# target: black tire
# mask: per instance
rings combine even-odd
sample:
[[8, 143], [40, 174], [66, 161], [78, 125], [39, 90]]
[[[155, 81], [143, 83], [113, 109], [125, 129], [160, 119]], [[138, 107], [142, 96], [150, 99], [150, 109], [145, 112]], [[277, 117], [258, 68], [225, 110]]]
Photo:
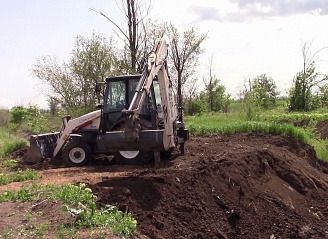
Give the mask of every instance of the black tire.
[[66, 143], [63, 149], [62, 153], [64, 161], [70, 166], [72, 166], [76, 167], [86, 165], [90, 160], [92, 156], [92, 151], [91, 146], [87, 143], [78, 139], [72, 139]]
[[114, 155], [115, 158], [118, 163], [124, 165], [142, 165], [150, 163], [153, 159], [153, 152], [149, 151], [118, 151], [120, 152], [115, 152]]

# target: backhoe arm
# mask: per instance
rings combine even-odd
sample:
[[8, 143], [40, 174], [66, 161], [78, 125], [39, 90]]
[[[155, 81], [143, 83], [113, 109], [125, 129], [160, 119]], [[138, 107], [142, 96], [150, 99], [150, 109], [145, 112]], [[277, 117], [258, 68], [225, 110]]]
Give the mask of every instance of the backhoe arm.
[[125, 115], [125, 135], [126, 139], [130, 141], [134, 141], [138, 140], [140, 131], [139, 118], [143, 102], [150, 89], [154, 79], [156, 75], [158, 75], [160, 71], [166, 71], [166, 65], [167, 51], [168, 49], [166, 41], [163, 38], [158, 40], [153, 51], [148, 58], [148, 65], [144, 69], [141, 77], [136, 89], [134, 96], [128, 109], [122, 111]]

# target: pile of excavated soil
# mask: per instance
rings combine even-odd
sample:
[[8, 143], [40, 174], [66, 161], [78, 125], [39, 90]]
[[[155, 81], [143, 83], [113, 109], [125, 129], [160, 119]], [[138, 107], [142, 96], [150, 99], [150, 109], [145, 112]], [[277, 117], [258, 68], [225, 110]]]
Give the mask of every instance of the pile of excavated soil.
[[100, 182], [90, 186], [98, 196], [99, 204], [113, 204], [118, 205], [120, 209], [129, 211], [136, 217], [139, 223], [139, 230], [151, 238], [328, 238], [328, 166], [317, 159], [314, 150], [310, 147], [287, 137], [257, 134], [237, 134], [192, 138], [188, 144], [188, 155], [177, 158], [173, 161], [164, 161], [158, 170], [150, 169], [130, 173], [121, 177], [111, 177], [110, 174]]
[[319, 134], [322, 140], [323, 139], [327, 139], [328, 135], [328, 120], [322, 120], [324, 121], [320, 121], [316, 124], [315, 128], [316, 130]]
[[[109, 204], [118, 206], [122, 210], [130, 213], [138, 220], [138, 235], [145, 235], [151, 238], [240, 238], [246, 239], [263, 238], [328, 238], [328, 164], [317, 159], [314, 149], [289, 137], [270, 135], [242, 133], [231, 135], [219, 135], [208, 137], [193, 137], [187, 143], [186, 156], [178, 156], [175, 151], [172, 156], [161, 161], [156, 169], [152, 166], [96, 165], [78, 168], [66, 168], [60, 163], [49, 160], [37, 165], [24, 165], [24, 167], [31, 167], [43, 171], [42, 183], [86, 182], [97, 196], [99, 206]], [[0, 190], [12, 187], [16, 185], [1, 186]], [[52, 209], [44, 205], [43, 210]]]

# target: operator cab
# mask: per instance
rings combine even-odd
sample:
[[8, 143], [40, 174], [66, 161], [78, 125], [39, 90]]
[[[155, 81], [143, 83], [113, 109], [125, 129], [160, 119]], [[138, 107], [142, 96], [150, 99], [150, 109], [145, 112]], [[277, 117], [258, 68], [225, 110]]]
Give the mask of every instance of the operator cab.
[[[103, 105], [103, 113], [101, 125], [101, 131], [104, 132], [119, 130], [122, 130], [124, 127], [124, 115], [121, 110], [128, 109], [135, 94], [137, 86], [142, 75], [129, 75], [125, 76], [112, 77], [106, 78], [106, 87]], [[154, 112], [161, 104], [160, 91], [158, 81], [155, 79], [149, 93], [145, 98], [144, 102], [142, 102], [142, 106], [140, 114], [141, 124], [144, 128], [154, 128], [152, 125], [152, 117], [154, 117]]]

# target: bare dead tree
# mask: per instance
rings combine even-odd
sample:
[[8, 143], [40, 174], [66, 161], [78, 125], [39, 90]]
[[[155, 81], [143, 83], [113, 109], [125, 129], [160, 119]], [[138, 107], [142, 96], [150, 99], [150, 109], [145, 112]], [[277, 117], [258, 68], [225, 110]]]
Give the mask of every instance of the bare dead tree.
[[168, 27], [168, 32], [170, 40], [171, 58], [175, 70], [177, 75], [177, 83], [178, 105], [180, 107], [182, 107], [182, 87], [194, 72], [196, 68], [198, 62], [198, 58], [200, 54], [204, 51], [201, 47], [201, 43], [206, 39], [208, 33], [197, 34], [195, 26], [188, 29], [180, 34], [177, 29], [172, 23]]
[[312, 47], [313, 41], [309, 42], [302, 43], [302, 48], [303, 66], [303, 73], [305, 74], [307, 69], [313, 64], [318, 61], [318, 57], [321, 52], [326, 49], [328, 49], [328, 47], [322, 47], [318, 49], [316, 49], [314, 53], [310, 50], [314, 47]]
[[138, 59], [138, 52], [140, 47], [142, 47], [143, 36], [145, 35], [143, 31], [145, 31], [144, 22], [145, 17], [149, 14], [152, 6], [152, 0], [119, 0], [121, 1], [116, 0], [116, 4], [121, 11], [124, 16], [126, 23], [125, 27], [121, 26], [112, 19], [102, 12], [93, 8], [89, 9], [96, 12], [107, 19], [110, 23], [114, 25], [115, 29], [113, 29], [115, 34], [125, 43], [125, 46], [129, 49], [130, 61], [130, 68], [134, 71], [141, 67], [140, 59]]
[[315, 86], [319, 86], [319, 84], [325, 81], [327, 81], [327, 75], [324, 75], [318, 72], [314, 72], [315, 68], [315, 64], [319, 61], [318, 56], [319, 58], [319, 55], [323, 50], [328, 49], [328, 47], [323, 47], [316, 49], [313, 53], [311, 50], [313, 47], [313, 41], [309, 42], [306, 42], [302, 44], [302, 48], [303, 66], [303, 75], [305, 75], [310, 72], [313, 71], [308, 77], [309, 79], [306, 80], [308, 87], [311, 88]]
[[214, 81], [216, 80], [215, 76], [213, 74], [214, 69], [213, 62], [213, 54], [209, 60], [209, 62], [206, 67], [208, 72], [208, 73], [207, 77], [203, 77], [203, 82], [208, 95], [209, 105], [210, 111], [214, 110], [213, 109], [214, 95], [214, 89], [216, 85]]
[[189, 82], [185, 84], [185, 86], [183, 90], [183, 94], [184, 98], [188, 100], [187, 103], [187, 111], [189, 114], [192, 104], [192, 100], [196, 97], [198, 93], [197, 91], [200, 87], [199, 83], [197, 78], [192, 78]]

